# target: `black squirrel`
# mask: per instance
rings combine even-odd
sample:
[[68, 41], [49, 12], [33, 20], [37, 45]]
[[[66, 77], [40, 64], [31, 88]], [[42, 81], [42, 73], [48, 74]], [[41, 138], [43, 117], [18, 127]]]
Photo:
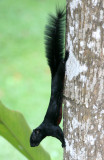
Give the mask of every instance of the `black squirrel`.
[[62, 143], [62, 147], [65, 147], [65, 143], [64, 136], [62, 129], [59, 126], [62, 116], [62, 103], [63, 93], [64, 83], [65, 67], [66, 61], [70, 52], [66, 51], [65, 56], [65, 58], [63, 58], [64, 48], [64, 33], [65, 11], [60, 9], [56, 9], [56, 16], [50, 15], [50, 17], [48, 25], [46, 26], [45, 35], [46, 55], [51, 72], [51, 78], [52, 76], [51, 83], [51, 96], [49, 106], [47, 110], [46, 114], [42, 123], [35, 129], [33, 131], [30, 137], [30, 143], [31, 147], [33, 147], [38, 146], [43, 139], [47, 136], [50, 136], [55, 137], [61, 141]]

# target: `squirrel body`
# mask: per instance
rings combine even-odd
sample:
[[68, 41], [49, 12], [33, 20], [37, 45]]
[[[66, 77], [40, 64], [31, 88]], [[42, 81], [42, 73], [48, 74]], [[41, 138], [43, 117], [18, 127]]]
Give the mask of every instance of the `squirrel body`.
[[64, 136], [62, 129], [59, 126], [60, 123], [62, 118], [62, 103], [63, 93], [64, 83], [65, 69], [65, 65], [69, 54], [68, 51], [66, 51], [65, 56], [65, 58], [63, 58], [64, 40], [64, 27], [65, 15], [64, 10], [58, 9], [56, 11], [56, 16], [50, 15], [49, 23], [46, 27], [45, 34], [46, 54], [47, 59], [51, 72], [51, 78], [52, 76], [51, 83], [51, 96], [48, 108], [45, 116], [43, 121], [40, 125], [40, 126], [33, 130], [33, 131], [30, 137], [30, 143], [31, 147], [33, 147], [38, 146], [43, 139], [47, 136], [51, 136], [55, 137], [61, 141], [62, 145], [62, 147], [65, 147], [65, 143]]

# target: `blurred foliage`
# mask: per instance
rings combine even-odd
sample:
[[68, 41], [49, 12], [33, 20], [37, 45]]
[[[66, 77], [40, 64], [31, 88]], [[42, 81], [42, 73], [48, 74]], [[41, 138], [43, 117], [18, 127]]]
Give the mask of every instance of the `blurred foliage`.
[[[50, 94], [50, 88], [51, 84], [50, 77], [50, 72], [46, 60], [45, 56], [44, 37], [44, 29], [47, 22], [49, 13], [55, 13], [56, 4], [62, 7], [65, 7], [65, 0], [51, 0], [53, 1], [47, 0], [17, 0], [19, 1], [11, 0], [0, 0], [0, 98], [6, 106], [10, 109], [17, 110], [23, 114], [29, 125], [32, 129], [36, 127], [41, 123], [43, 119], [48, 106]], [[50, 137], [43, 140], [41, 144], [50, 154], [53, 160], [62, 159], [62, 150], [60, 142], [54, 138]], [[25, 158], [21, 155], [8, 143], [0, 137], [0, 160], [8, 159], [21, 160], [25, 160]], [[8, 150], [4, 151], [3, 147], [8, 148]]]
[[35, 148], [31, 148], [29, 142], [31, 131], [26, 122], [22, 114], [16, 111], [15, 111], [8, 109], [0, 102], [0, 135], [1, 135], [6, 139], [16, 148], [24, 155], [30, 160], [50, 160], [50, 158], [49, 156], [44, 149], [40, 146], [34, 149]]

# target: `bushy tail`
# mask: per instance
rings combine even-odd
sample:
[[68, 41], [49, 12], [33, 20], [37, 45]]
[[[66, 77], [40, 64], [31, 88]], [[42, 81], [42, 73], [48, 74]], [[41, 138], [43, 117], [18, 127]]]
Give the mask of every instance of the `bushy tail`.
[[58, 68], [59, 64], [63, 59], [64, 47], [64, 32], [65, 24], [64, 26], [65, 18], [65, 11], [60, 9], [57, 9], [56, 12], [56, 16], [50, 15], [48, 25], [46, 26], [45, 33], [45, 38], [46, 52], [46, 56], [48, 61], [48, 65], [49, 65], [51, 71], [52, 77], [53, 78]]

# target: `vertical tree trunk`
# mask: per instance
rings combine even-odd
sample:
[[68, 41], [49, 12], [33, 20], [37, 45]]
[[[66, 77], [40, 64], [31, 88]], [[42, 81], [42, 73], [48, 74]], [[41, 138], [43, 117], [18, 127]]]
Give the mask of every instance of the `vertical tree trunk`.
[[66, 49], [69, 50], [69, 58], [66, 65], [66, 74], [65, 81], [66, 79], [65, 90], [64, 94], [65, 96], [64, 119], [64, 130], [66, 143], [66, 147], [64, 151], [64, 160], [104, 160], [104, 0], [67, 0], [67, 26]]

